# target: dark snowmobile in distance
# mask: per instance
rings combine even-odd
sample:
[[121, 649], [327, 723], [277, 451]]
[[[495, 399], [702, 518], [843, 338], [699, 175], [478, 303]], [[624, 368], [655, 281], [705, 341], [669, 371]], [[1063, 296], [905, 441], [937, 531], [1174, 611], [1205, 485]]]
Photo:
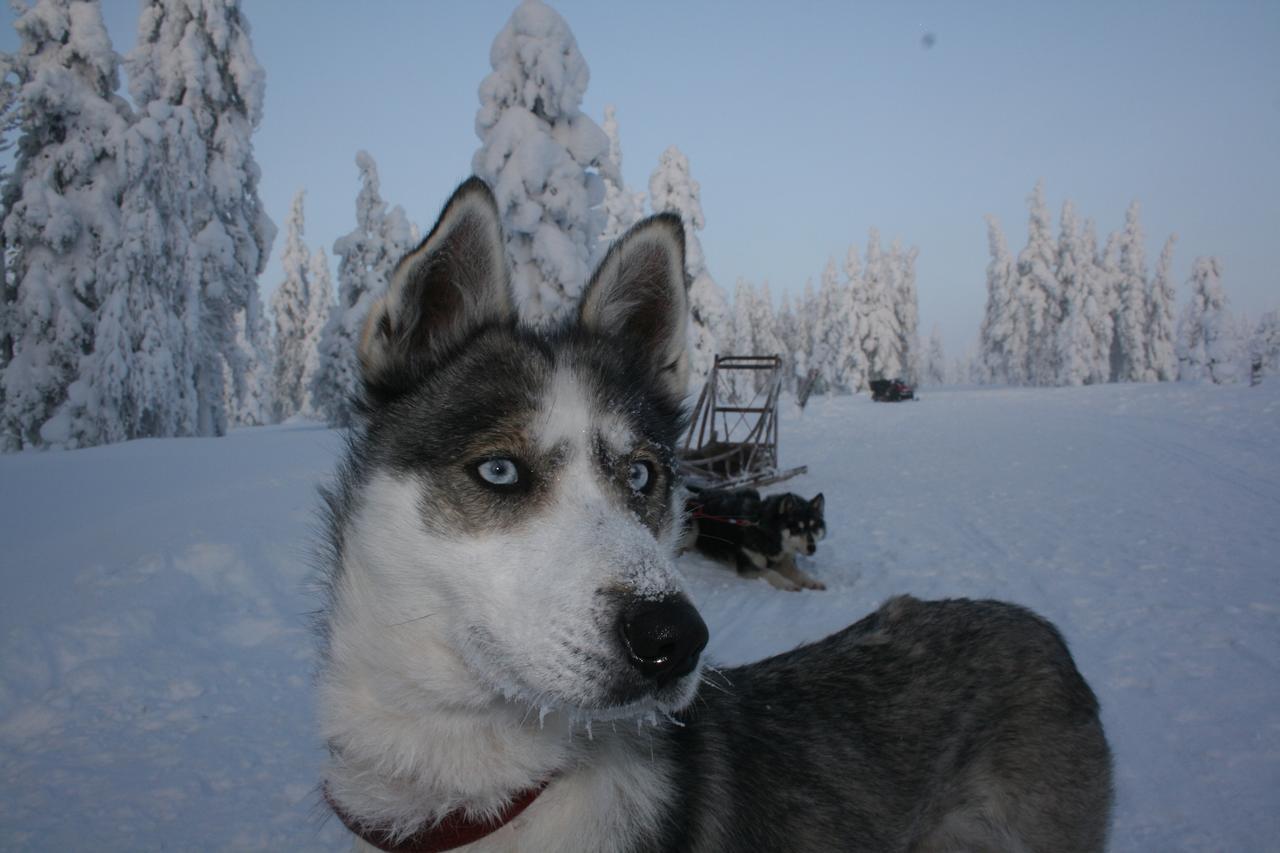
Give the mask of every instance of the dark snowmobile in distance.
[[872, 395], [872, 400], [878, 402], [894, 402], [916, 399], [914, 388], [901, 379], [888, 380], [884, 379], [871, 380], [869, 384]]

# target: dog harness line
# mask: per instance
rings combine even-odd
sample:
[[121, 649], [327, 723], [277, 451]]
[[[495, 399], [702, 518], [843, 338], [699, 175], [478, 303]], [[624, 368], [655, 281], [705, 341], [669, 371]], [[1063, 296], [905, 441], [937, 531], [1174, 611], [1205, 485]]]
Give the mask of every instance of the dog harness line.
[[467, 817], [463, 809], [457, 809], [449, 813], [436, 825], [424, 828], [397, 843], [387, 831], [368, 828], [342, 810], [332, 797], [326, 784], [323, 791], [325, 802], [347, 828], [364, 842], [386, 853], [443, 853], [477, 841], [507, 825], [533, 803], [549, 784], [548, 780], [537, 786], [520, 792], [500, 813], [495, 822], [475, 820]]
[[711, 515], [703, 511], [702, 507], [700, 506], [693, 510], [691, 517], [697, 519], [705, 519], [729, 524], [737, 526], [756, 526], [756, 523], [744, 517], [735, 517]]

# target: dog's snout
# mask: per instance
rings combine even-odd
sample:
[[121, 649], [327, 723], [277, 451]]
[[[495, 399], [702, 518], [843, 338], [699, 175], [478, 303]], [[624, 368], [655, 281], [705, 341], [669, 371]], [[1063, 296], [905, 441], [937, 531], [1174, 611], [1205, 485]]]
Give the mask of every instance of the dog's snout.
[[620, 623], [620, 634], [632, 665], [646, 677], [654, 680], [662, 686], [693, 671], [709, 637], [707, 628], [699, 613], [684, 596], [673, 596], [656, 601], [640, 602], [624, 611]]

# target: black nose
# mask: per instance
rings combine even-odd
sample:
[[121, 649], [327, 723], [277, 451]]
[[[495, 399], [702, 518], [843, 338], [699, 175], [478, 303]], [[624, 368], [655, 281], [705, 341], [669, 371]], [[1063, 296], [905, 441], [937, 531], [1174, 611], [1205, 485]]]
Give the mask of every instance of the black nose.
[[631, 663], [647, 678], [653, 679], [661, 686], [692, 672], [708, 640], [708, 630], [698, 612], [684, 596], [675, 596], [655, 601], [641, 601], [624, 611], [620, 623], [620, 634]]

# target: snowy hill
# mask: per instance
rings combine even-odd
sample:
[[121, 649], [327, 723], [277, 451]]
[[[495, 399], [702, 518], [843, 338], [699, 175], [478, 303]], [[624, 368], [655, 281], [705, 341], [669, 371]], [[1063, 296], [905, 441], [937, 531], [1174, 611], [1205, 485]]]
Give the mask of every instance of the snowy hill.
[[[1118, 799], [1113, 850], [1257, 850], [1275, 846], [1280, 831], [1280, 384], [1260, 388], [1171, 385], [1124, 385], [1069, 389], [938, 391], [917, 404], [877, 405], [860, 398], [815, 399], [803, 417], [787, 411], [781, 431], [784, 464], [808, 464], [811, 474], [787, 484], [803, 494], [826, 493], [830, 533], [808, 568], [831, 587], [823, 593], [782, 593], [696, 557], [684, 557], [692, 591], [712, 630], [711, 657], [727, 664], [743, 662], [817, 638], [862, 616], [890, 594], [999, 597], [1030, 605], [1058, 623], [1099, 696], [1117, 760]], [[237, 431], [225, 439], [148, 440], [73, 452], [25, 453], [0, 458], [0, 848], [8, 849], [347, 849], [346, 837], [318, 806], [314, 788], [323, 753], [313, 729], [309, 613], [318, 603], [306, 586], [318, 483], [327, 478], [342, 442], [337, 433], [302, 425]]]

